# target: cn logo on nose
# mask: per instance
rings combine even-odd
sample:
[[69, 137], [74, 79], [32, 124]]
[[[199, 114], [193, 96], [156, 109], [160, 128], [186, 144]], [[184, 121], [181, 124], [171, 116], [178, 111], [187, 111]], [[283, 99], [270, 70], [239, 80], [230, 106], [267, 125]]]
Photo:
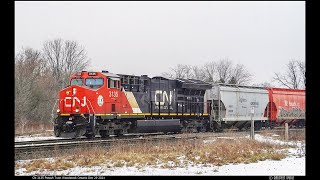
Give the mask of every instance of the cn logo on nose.
[[72, 107], [70, 106], [74, 107], [77, 101], [77, 104], [79, 104], [83, 107], [86, 106], [86, 96], [84, 96], [83, 99], [80, 99], [84, 102], [82, 102], [76, 97], [71, 98], [73, 97], [65, 97], [64, 102], [65, 100], [65, 107]]

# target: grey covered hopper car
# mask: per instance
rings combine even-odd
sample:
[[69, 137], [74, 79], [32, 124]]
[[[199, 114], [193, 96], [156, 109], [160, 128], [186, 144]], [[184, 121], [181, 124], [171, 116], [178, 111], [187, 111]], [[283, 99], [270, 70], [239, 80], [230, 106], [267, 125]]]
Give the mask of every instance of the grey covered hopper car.
[[250, 127], [250, 122], [251, 118], [255, 121], [255, 125], [257, 129], [261, 128], [262, 124], [269, 120], [265, 116], [265, 111], [267, 110], [268, 98], [268, 91], [260, 87], [242, 86], [238, 85], [218, 84], [214, 84], [212, 89], [207, 90], [204, 97], [204, 101], [212, 103], [211, 107], [205, 107], [205, 110], [208, 111], [212, 110], [211, 122], [213, 123], [215, 128], [235, 127], [240, 129]]

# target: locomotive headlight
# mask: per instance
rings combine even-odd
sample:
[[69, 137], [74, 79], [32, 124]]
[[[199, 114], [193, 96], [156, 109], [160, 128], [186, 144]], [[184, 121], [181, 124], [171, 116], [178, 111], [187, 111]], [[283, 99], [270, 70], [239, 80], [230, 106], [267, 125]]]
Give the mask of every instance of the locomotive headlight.
[[73, 95], [77, 94], [76, 93], [76, 88], [73, 88]]
[[75, 111], [77, 114], [79, 111], [78, 107]]
[[60, 113], [60, 109], [57, 109], [57, 113]]

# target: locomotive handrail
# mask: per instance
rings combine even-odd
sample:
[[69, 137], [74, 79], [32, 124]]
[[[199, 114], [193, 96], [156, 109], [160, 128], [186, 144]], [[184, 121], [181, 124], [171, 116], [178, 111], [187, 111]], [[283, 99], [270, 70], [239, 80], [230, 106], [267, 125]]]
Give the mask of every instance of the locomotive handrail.
[[[93, 111], [93, 114], [95, 114], [95, 112], [90, 100], [88, 99], [87, 99], [90, 104]], [[89, 110], [90, 110], [90, 109], [89, 108]], [[90, 112], [89, 113], [90, 115]]]
[[86, 106], [89, 112], [89, 115], [90, 113], [91, 115], [90, 110], [88, 106], [88, 104], [86, 104]]
[[[94, 120], [93, 118], [94, 122], [94, 128], [96, 125], [95, 116], [95, 112], [91, 102], [88, 98], [88, 102], [90, 103], [93, 113]], [[89, 121], [91, 125], [91, 117], [90, 119], [91, 114], [89, 110]], [[88, 105], [87, 106], [88, 108]]]

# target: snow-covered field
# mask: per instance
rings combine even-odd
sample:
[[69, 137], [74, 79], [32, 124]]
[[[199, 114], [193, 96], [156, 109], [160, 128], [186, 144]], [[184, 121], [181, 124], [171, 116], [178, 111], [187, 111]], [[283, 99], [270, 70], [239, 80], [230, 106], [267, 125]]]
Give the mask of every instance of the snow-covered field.
[[[286, 142], [263, 136], [256, 134], [255, 139], [259, 141], [267, 141], [273, 143], [296, 145], [298, 148], [288, 148], [289, 156], [279, 161], [270, 160], [260, 161], [256, 163], [244, 164], [229, 164], [221, 166], [195, 165], [191, 163], [185, 167], [181, 168], [163, 168], [160, 163], [158, 166], [146, 166], [141, 168], [133, 167], [111, 167], [106, 164], [98, 166], [88, 167], [76, 167], [60, 171], [49, 171], [45, 170], [39, 171], [34, 171], [27, 173], [25, 168], [16, 169], [15, 174], [28, 176], [35, 175], [69, 175], [74, 176], [80, 175], [107, 176], [111, 175], [113, 176], [136, 175], [199, 175], [223, 175], [247, 175], [270, 176], [275, 175], [304, 176], [306, 167], [305, 160], [305, 144], [301, 142]], [[24, 161], [20, 161], [15, 163], [20, 163]]]

